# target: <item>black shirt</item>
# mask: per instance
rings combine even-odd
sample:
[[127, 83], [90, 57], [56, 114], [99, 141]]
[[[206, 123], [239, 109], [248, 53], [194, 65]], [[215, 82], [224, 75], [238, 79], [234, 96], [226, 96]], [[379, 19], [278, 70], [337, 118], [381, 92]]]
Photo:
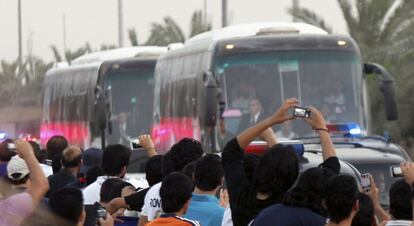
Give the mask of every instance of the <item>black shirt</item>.
[[125, 201], [131, 210], [141, 212], [142, 208], [144, 204], [144, 200], [147, 193], [150, 188], [145, 188], [147, 189], [143, 189], [134, 194], [124, 197]]
[[54, 174], [48, 177], [49, 185], [50, 186], [49, 190], [46, 195], [46, 197], [50, 198], [51, 195], [59, 189], [68, 185], [74, 182], [76, 182], [77, 179], [76, 178], [71, 172], [64, 168], [59, 172], [60, 173]]
[[222, 154], [222, 162], [227, 186], [228, 190], [233, 223], [236, 226], [245, 226], [249, 224], [261, 210], [276, 203], [280, 203], [282, 198], [283, 194], [278, 195], [274, 195], [264, 200], [256, 199], [257, 191], [251, 183], [246, 177], [242, 162], [244, 151], [239, 145], [237, 139], [235, 138], [226, 144]]

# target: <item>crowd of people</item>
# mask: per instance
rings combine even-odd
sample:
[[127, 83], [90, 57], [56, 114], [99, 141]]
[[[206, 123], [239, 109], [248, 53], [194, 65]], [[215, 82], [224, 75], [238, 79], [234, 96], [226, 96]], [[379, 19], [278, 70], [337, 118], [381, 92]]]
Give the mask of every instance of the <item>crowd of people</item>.
[[[7, 140], [0, 144], [0, 226], [35, 225], [51, 225], [68, 226], [95, 225], [110, 226], [114, 225], [161, 226], [171, 225], [190, 226], [198, 225], [209, 226], [263, 226], [272, 225], [295, 226], [350, 225], [354, 226], [395, 225], [412, 225], [413, 213], [412, 202], [414, 195], [414, 163], [401, 163], [404, 178], [392, 184], [389, 195], [390, 203], [389, 211], [384, 210], [379, 201], [379, 193], [372, 176], [370, 190], [364, 193], [353, 176], [340, 173], [340, 165], [323, 116], [319, 110], [310, 107], [312, 117], [304, 120], [320, 138], [323, 162], [319, 166], [300, 172], [299, 157], [292, 146], [279, 144], [271, 127], [283, 125], [297, 119], [289, 111], [300, 103], [295, 99], [288, 99], [273, 115], [253, 122], [250, 126], [227, 143], [221, 154], [206, 154], [200, 142], [191, 138], [185, 138], [174, 144], [165, 155], [158, 155], [150, 136], [141, 134], [138, 138], [148, 157], [145, 167], [145, 178], [128, 177], [126, 172], [130, 161], [131, 149], [121, 144], [109, 145], [102, 150], [95, 148], [83, 150], [70, 144], [63, 136], [54, 136], [48, 142], [44, 151], [36, 143], [17, 140]], [[245, 148], [256, 138], [262, 138], [270, 146], [262, 156], [245, 153]]]

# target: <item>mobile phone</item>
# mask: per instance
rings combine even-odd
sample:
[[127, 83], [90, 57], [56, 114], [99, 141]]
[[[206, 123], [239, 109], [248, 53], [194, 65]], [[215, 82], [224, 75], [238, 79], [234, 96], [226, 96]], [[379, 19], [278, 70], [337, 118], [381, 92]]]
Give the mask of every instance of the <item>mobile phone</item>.
[[96, 212], [96, 221], [98, 224], [99, 226], [99, 219], [102, 218], [102, 219], [106, 219], [107, 214], [107, 210], [101, 206], [98, 206]]
[[8, 143], [7, 146], [7, 148], [11, 151], [15, 152], [16, 150], [16, 145], [13, 143]]
[[372, 176], [368, 173], [366, 173], [361, 175], [361, 186], [363, 191], [365, 192], [369, 192], [371, 187], [371, 183], [370, 176]]
[[306, 118], [310, 118], [311, 114], [311, 113], [310, 109], [302, 107], [295, 107], [293, 111], [293, 116], [295, 117]]
[[135, 139], [130, 139], [130, 146], [131, 150], [133, 150], [137, 149], [142, 148], [142, 144], [141, 146], [139, 139], [137, 138], [133, 138]]
[[394, 177], [402, 177], [403, 175], [401, 168], [402, 167], [396, 166], [395, 167], [391, 167], [391, 176]]

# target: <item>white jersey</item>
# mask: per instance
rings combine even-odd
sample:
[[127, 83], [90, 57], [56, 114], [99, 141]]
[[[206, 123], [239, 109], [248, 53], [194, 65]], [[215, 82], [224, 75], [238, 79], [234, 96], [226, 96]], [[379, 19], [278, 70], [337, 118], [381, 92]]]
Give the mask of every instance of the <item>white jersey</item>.
[[144, 200], [144, 204], [142, 208], [142, 212], [139, 214], [142, 216], [146, 216], [148, 220], [148, 221], [152, 221], [158, 217], [163, 213], [161, 203], [161, 198], [159, 193], [161, 186], [162, 182], [159, 182], [151, 187], [148, 191], [146, 195]]
[[[100, 193], [101, 187], [105, 180], [112, 177], [106, 176], [99, 176], [96, 181], [85, 188], [84, 189], [83, 191], [84, 205], [91, 205], [97, 202], [99, 202], [100, 198]], [[130, 183], [136, 188], [146, 188], [148, 187], [148, 183], [145, 179], [139, 178], [141, 179], [129, 178], [125, 177], [122, 179], [126, 182]]]
[[388, 221], [386, 225], [387, 226], [410, 226], [412, 222], [413, 221], [405, 220], [390, 220], [392, 221]]

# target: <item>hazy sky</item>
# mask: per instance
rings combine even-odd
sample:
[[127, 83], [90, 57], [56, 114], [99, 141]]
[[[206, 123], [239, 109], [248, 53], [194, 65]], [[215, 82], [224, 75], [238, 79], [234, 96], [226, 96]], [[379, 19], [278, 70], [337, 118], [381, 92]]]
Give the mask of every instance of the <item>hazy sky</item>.
[[[103, 44], [118, 44], [117, 17], [117, 0], [22, 0], [23, 38], [23, 54], [28, 55], [28, 40], [31, 39], [32, 53], [47, 60], [53, 60], [53, 55], [50, 46], [55, 44], [63, 53], [63, 15], [66, 14], [66, 22], [67, 44], [68, 49], [75, 49], [89, 42], [93, 49], [98, 49]], [[139, 43], [145, 42], [149, 34], [151, 22], [161, 22], [163, 17], [168, 15], [175, 19], [185, 32], [189, 32], [190, 21], [192, 12], [197, 9], [202, 9], [205, 0], [123, 0], [125, 39], [125, 45], [130, 46], [127, 35], [127, 29], [132, 28], [137, 30]], [[291, 17], [286, 13], [286, 9], [292, 4], [290, 0], [228, 0], [230, 19], [230, 24], [264, 21], [292, 21]], [[4, 59], [11, 60], [17, 58], [18, 52], [17, 17], [17, 0], [0, 0], [0, 26], [1, 30], [0, 47], [0, 60]], [[325, 18], [333, 27], [337, 33], [346, 33], [345, 24], [336, 1], [332, 0], [301, 0], [300, 4], [314, 10]], [[221, 0], [208, 0], [207, 9], [208, 15], [213, 25], [213, 29], [221, 27]]]

